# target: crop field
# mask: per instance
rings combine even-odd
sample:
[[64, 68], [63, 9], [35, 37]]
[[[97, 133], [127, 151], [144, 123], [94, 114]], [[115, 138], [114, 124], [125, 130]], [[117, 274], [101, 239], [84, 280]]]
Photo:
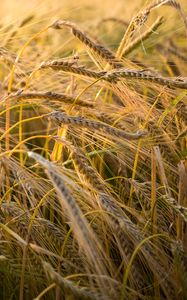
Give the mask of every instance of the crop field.
[[187, 300], [187, 294], [187, 7], [187, 0], [159, 0], [145, 1], [135, 0], [97, 1], [37, 0], [27, 1], [1, 0], [0, 25], [0, 300]]

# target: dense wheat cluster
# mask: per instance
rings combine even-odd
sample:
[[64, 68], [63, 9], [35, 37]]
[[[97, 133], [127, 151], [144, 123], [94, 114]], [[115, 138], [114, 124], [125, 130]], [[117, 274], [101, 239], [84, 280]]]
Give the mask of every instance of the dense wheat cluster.
[[[96, 2], [90, 6], [85, 2], [77, 11], [62, 5], [59, 9], [46, 6], [53, 1], [46, 1], [45, 11], [40, 10], [40, 5], [22, 15], [20, 7], [19, 21], [2, 18], [0, 26], [0, 216], [0, 300], [41, 300], [119, 300], [154, 299], [187, 300], [187, 109], [187, 1], [173, 0], [134, 1], [136, 7], [128, 14], [129, 1], [119, 0], [119, 16], [112, 0], [104, 11], [104, 3]], [[95, 15], [89, 21], [83, 22], [89, 8]], [[99, 9], [103, 10], [103, 15], [98, 13]]]

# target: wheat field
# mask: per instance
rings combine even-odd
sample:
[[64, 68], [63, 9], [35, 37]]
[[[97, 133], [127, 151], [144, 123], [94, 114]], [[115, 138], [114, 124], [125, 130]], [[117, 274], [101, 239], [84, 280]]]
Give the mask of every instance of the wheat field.
[[0, 202], [0, 300], [137, 300], [187, 300], [187, 16], [187, 0], [117, 1], [74, 1], [42, 0], [24, 1], [2, 0], [0, 17]]

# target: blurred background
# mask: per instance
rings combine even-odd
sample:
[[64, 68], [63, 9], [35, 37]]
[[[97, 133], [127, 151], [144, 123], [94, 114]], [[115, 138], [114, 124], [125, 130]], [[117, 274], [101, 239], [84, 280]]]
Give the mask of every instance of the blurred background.
[[[33, 14], [34, 16], [42, 19], [49, 20], [59, 18], [68, 19], [76, 21], [79, 20], [83, 22], [91, 24], [91, 23], [96, 24], [98, 19], [101, 19], [107, 17], [116, 17], [121, 18], [124, 20], [129, 21], [135, 13], [137, 13], [139, 9], [148, 4], [153, 2], [153, 0], [116, 0], [115, 2], [111, 0], [107, 0], [103, 1], [99, 0], [94, 0], [90, 1], [86, 0], [77, 0], [79, 1], [71, 0], [0, 0], [0, 15], [2, 24], [9, 23], [18, 22], [28, 16]], [[165, 17], [170, 18], [170, 25], [171, 23], [171, 19], [177, 17], [176, 11], [171, 8], [169, 10], [166, 6], [161, 8], [163, 15], [166, 10], [167, 16]], [[179, 0], [178, 2], [181, 4], [186, 12], [187, 13], [187, 0]]]
[[73, 17], [80, 18], [83, 14], [86, 19], [90, 19], [90, 16], [94, 18], [108, 16], [108, 14], [117, 16], [117, 14], [124, 17], [126, 19], [130, 17], [133, 12], [142, 6], [150, 2], [146, 0], [119, 0], [115, 1], [108, 0], [104, 1], [96, 0], [91, 1], [83, 0], [74, 1], [74, 0], [18, 0], [1, 0], [1, 7], [0, 14], [2, 18], [14, 18], [12, 19], [23, 17], [23, 15], [28, 15], [29, 11], [30, 13], [34, 12], [38, 14], [43, 14], [48, 12], [50, 16], [53, 15], [55, 16], [59, 14], [64, 17], [72, 15]]

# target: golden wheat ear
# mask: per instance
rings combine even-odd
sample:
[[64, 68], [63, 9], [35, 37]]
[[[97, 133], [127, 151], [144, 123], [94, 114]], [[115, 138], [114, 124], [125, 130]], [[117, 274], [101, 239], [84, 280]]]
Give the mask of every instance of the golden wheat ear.
[[97, 283], [101, 291], [105, 291], [106, 295], [109, 292], [109, 295], [113, 289], [112, 285], [108, 279], [109, 291], [105, 288], [106, 281], [102, 280], [101, 274], [108, 277], [107, 262], [104, 251], [101, 246], [101, 245], [94, 232], [91, 228], [87, 220], [83, 214], [76, 200], [71, 193], [69, 189], [64, 182], [63, 175], [60, 173], [55, 165], [38, 154], [33, 152], [28, 152], [28, 156], [35, 160], [44, 167], [47, 175], [51, 181], [59, 197], [58, 198], [63, 212], [67, 213], [73, 231], [76, 239], [80, 248], [85, 254], [89, 262], [90, 268], [89, 272], [94, 272], [98, 274]]
[[107, 48], [100, 44], [95, 42], [92, 38], [88, 36], [88, 34], [83, 31], [75, 24], [74, 23], [62, 20], [58, 20], [54, 22], [50, 27], [54, 29], [63, 29], [64, 26], [71, 28], [73, 35], [79, 39], [85, 46], [91, 50], [101, 58], [103, 59], [111, 65], [112, 67], [117, 68], [121, 67], [123, 66], [122, 62], [119, 61], [121, 60], [117, 60], [114, 54], [108, 49]]
[[57, 59], [57, 61], [53, 60], [55, 61], [50, 61], [44, 62], [40, 65], [39, 69], [43, 69], [50, 68], [55, 71], [62, 71], [68, 73], [74, 74], [75, 75], [84, 76], [96, 79], [103, 79], [109, 81], [116, 81], [112, 78], [109, 78], [105, 77], [106, 73], [106, 71], [94, 71], [90, 69], [88, 69], [83, 66], [73, 66], [73, 64], [68, 62], [62, 62], [61, 60], [60, 64]]
[[[154, 1], [144, 9], [139, 12], [131, 21], [122, 39], [116, 54], [116, 57], [120, 59], [125, 53], [126, 49], [131, 48], [134, 43], [133, 41], [129, 46], [129, 44], [130, 40], [138, 29], [140, 29], [142, 25], [144, 25], [148, 18], [152, 10], [160, 7], [164, 5], [168, 5], [174, 7], [178, 12], [184, 23], [186, 29], [187, 31], [187, 18], [179, 2], [175, 0], [158, 0]], [[146, 38], [146, 33], [144, 37]], [[138, 43], [138, 39], [136, 42]]]
[[174, 8], [179, 12], [179, 14], [183, 20], [184, 23], [186, 28], [187, 28], [187, 18], [179, 2], [175, 0], [155, 0], [157, 1], [153, 1], [153, 3], [147, 8], [150, 12], [153, 8], [154, 9], [164, 5], [172, 6]]
[[[79, 171], [92, 186], [97, 192], [98, 196], [98, 201], [103, 210], [107, 212], [106, 218], [108, 223], [115, 232], [115, 237], [118, 244], [119, 249], [122, 256], [125, 264], [127, 264], [131, 257], [133, 253], [135, 245], [143, 241], [143, 236], [136, 225], [127, 217], [126, 213], [122, 211], [120, 207], [114, 198], [108, 193], [107, 188], [102, 181], [99, 175], [95, 169], [91, 166], [88, 160], [84, 154], [79, 148], [72, 145], [70, 141], [67, 141], [60, 137], [54, 136], [53, 138], [58, 141], [66, 145], [72, 152], [72, 158]], [[164, 269], [162, 265], [159, 261], [155, 256], [156, 252], [152, 248], [150, 244], [145, 244], [147, 245], [142, 245], [142, 252], [143, 254], [152, 266], [155, 271], [161, 279], [164, 273]], [[147, 286], [146, 279], [146, 274], [143, 275], [142, 267], [139, 260], [135, 259], [131, 267], [131, 278], [135, 282], [139, 289], [144, 290]], [[163, 285], [163, 289], [168, 290], [168, 295], [172, 294], [170, 289], [168, 287], [170, 283], [166, 279]]]
[[177, 78], [173, 77], [163, 77], [160, 75], [155, 74], [150, 72], [151, 71], [145, 70], [123, 69], [119, 69], [117, 70], [111, 71], [106, 73], [105, 77], [108, 77], [108, 81], [109, 80], [111, 76], [111, 79], [116, 80], [121, 80], [124, 78], [132, 78], [136, 80], [140, 80], [147, 81], [155, 83], [159, 85], [165, 86], [170, 88], [174, 88], [187, 89], [187, 77], [181, 77]]
[[90, 100], [90, 102], [85, 100], [77, 99], [74, 97], [66, 94], [53, 92], [49, 91], [44, 92], [36, 91], [29, 91], [25, 92], [22, 90], [15, 93], [11, 93], [8, 97], [12, 100], [20, 101], [23, 100], [23, 101], [30, 100], [30, 101], [35, 100], [48, 100], [52, 102], [53, 101], [59, 101], [66, 104], [72, 104], [76, 103], [76, 105], [79, 105], [85, 107], [94, 107], [94, 105]]
[[163, 17], [158, 17], [154, 23], [142, 34], [138, 37], [134, 39], [131, 43], [126, 46], [123, 51], [123, 55], [127, 55], [137, 48], [139, 46], [145, 41], [154, 33], [155, 33], [158, 28], [162, 25], [164, 20]]
[[101, 19], [102, 20], [98, 23], [97, 27], [99, 27], [102, 23], [109, 22], [114, 22], [126, 27], [128, 26], [128, 22], [127, 22], [122, 19], [117, 18], [113, 17], [109, 17], [105, 18]]
[[82, 288], [75, 286], [73, 282], [69, 280], [64, 278], [57, 273], [50, 264], [44, 261], [43, 260], [42, 264], [45, 272], [47, 276], [48, 277], [60, 287], [63, 292], [65, 292], [65, 294], [68, 298], [72, 294], [74, 298], [72, 299], [83, 300], [111, 300], [108, 297], [98, 293], [89, 291], [88, 289]]
[[58, 111], [54, 111], [45, 116], [47, 117], [47, 118], [52, 120], [61, 126], [63, 124], [71, 125], [75, 126], [84, 127], [93, 130], [93, 129], [104, 133], [109, 135], [110, 136], [118, 138], [123, 138], [129, 140], [137, 140], [147, 135], [147, 132], [140, 129], [135, 133], [129, 133], [116, 128], [109, 125], [105, 123], [99, 122], [91, 119], [87, 119], [83, 117], [77, 116], [70, 116], [63, 112], [63, 113]]

